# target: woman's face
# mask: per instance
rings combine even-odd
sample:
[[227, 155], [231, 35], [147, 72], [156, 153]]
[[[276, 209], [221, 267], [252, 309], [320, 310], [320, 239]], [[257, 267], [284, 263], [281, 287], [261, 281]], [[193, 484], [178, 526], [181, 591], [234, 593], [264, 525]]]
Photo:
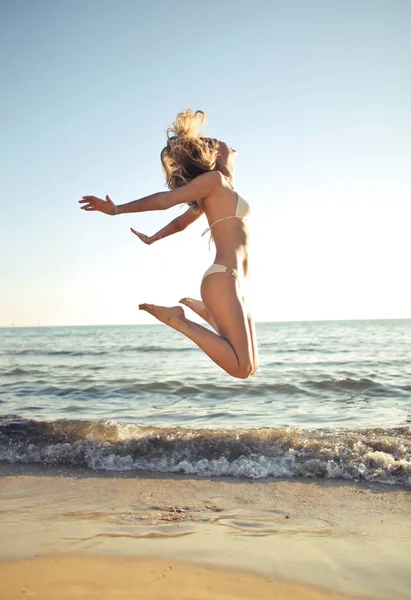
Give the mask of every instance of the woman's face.
[[236, 155], [236, 151], [229, 146], [226, 142], [218, 141], [218, 149], [217, 166], [222, 164], [225, 165], [232, 163]]

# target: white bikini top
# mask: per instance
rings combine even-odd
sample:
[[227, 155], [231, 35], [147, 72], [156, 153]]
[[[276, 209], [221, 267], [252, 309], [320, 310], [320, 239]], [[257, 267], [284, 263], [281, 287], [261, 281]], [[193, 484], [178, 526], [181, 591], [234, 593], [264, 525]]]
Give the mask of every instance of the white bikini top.
[[[230, 216], [225, 217], [218, 219], [212, 223], [210, 225], [202, 234], [203, 237], [207, 232], [211, 231], [212, 227], [217, 223], [228, 219], [237, 218], [241, 220], [245, 219], [249, 216], [250, 212], [250, 206], [245, 199], [236, 192], [237, 196], [237, 204], [235, 214]], [[210, 243], [213, 238], [211, 232], [210, 239]]]

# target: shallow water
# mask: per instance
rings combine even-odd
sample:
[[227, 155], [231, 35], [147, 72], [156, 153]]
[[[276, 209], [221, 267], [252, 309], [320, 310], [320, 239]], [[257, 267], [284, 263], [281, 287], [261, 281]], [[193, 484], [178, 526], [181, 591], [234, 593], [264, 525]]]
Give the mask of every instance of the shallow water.
[[164, 326], [13, 328], [0, 329], [0, 460], [76, 464], [105, 469], [142, 469], [218, 475], [241, 475], [252, 477], [304, 475], [368, 479], [411, 485], [411, 320], [390, 321], [319, 322], [305, 323], [257, 323], [261, 370], [249, 380], [236, 380], [225, 374], [188, 340]]

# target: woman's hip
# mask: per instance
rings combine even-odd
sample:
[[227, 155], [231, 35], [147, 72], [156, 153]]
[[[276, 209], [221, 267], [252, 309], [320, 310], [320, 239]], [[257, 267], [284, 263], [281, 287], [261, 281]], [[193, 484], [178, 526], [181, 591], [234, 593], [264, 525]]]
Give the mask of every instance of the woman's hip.
[[215, 273], [227, 273], [227, 275], [232, 275], [236, 280], [240, 282], [243, 278], [238, 270], [227, 266], [216, 263], [213, 263], [206, 271], [203, 276], [202, 281], [203, 282], [205, 278]]

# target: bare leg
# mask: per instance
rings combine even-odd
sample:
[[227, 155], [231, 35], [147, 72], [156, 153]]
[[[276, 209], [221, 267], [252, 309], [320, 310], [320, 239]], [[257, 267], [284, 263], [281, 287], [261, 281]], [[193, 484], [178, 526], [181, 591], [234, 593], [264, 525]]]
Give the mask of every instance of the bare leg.
[[188, 307], [205, 321], [209, 324], [218, 332], [217, 327], [212, 317], [210, 312], [201, 300], [194, 299], [186, 297], [178, 301]]
[[[201, 300], [184, 297], [179, 302], [187, 306], [207, 322], [218, 332], [218, 330], [213, 318], [209, 310]], [[250, 311], [247, 309], [247, 320], [250, 333], [253, 351], [253, 363], [254, 365], [253, 374], [258, 370], [259, 364], [257, 341], [254, 321]], [[247, 305], [245, 297], [242, 295], [242, 301], [245, 306]]]
[[142, 304], [139, 308], [148, 312], [162, 322], [185, 335], [195, 343], [217, 364], [232, 376], [240, 378], [247, 378], [255, 371], [252, 341], [245, 308], [238, 294], [237, 282], [231, 274], [227, 273], [215, 273], [205, 278], [202, 285], [202, 294], [205, 305], [210, 312], [220, 334], [215, 333], [204, 327], [187, 319], [182, 308], [177, 306], [169, 308], [148, 304]]
[[239, 367], [237, 357], [233, 348], [229, 342], [224, 338], [204, 327], [186, 318], [183, 309], [177, 306], [173, 307], [167, 307], [150, 304], [140, 304], [139, 308], [149, 313], [162, 322], [183, 334], [194, 342], [217, 364], [223, 368], [226, 372], [235, 377], [244, 378], [248, 377], [250, 373], [243, 373]]
[[[218, 330], [209, 310], [201, 300], [185, 297], [178, 301], [189, 308], [213, 327], [218, 332]], [[253, 361], [254, 367], [253, 374], [258, 370], [259, 362], [255, 326], [251, 313], [247, 310], [247, 319], [250, 332], [253, 349]], [[245, 297], [243, 295], [242, 300], [245, 305], [246, 305]]]
[[208, 308], [220, 335], [229, 341], [235, 351], [241, 369], [251, 375], [255, 372], [253, 342], [248, 320], [247, 311], [243, 299], [240, 294], [240, 283], [233, 275], [231, 269], [221, 273], [214, 273], [204, 278], [201, 287], [201, 294], [204, 304]]
[[251, 338], [253, 353], [253, 360], [254, 368], [252, 374], [254, 374], [258, 370], [259, 366], [259, 362], [257, 342], [255, 327], [254, 321], [250, 312], [248, 310], [247, 315], [247, 320], [249, 328]]

